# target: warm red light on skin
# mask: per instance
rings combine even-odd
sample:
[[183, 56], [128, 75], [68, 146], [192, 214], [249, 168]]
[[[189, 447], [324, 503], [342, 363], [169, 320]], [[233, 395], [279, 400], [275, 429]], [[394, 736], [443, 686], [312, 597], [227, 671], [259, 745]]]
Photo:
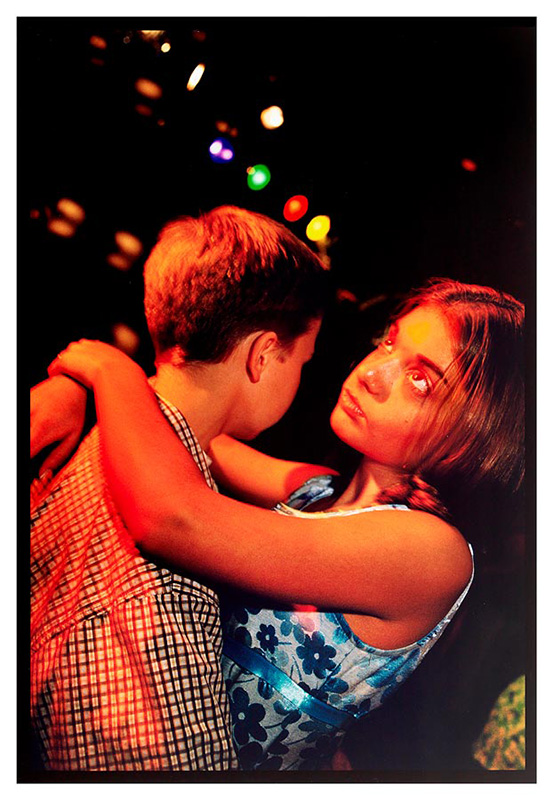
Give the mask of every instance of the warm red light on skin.
[[425, 321], [415, 322], [406, 328], [414, 343], [423, 346], [424, 341], [427, 340], [430, 330], [430, 324], [426, 319]]
[[[400, 471], [403, 467], [409, 446], [422, 430], [422, 409], [425, 402], [431, 402], [433, 389], [448, 366], [453, 361], [454, 343], [448, 321], [437, 307], [428, 305], [417, 308], [397, 322], [396, 335], [389, 340], [392, 344], [380, 344], [377, 349], [367, 356], [345, 381], [340, 397], [331, 417], [331, 425], [335, 433], [345, 442], [366, 456], [368, 460], [389, 466]], [[426, 394], [421, 393], [427, 385], [431, 390]]]
[[302, 368], [313, 356], [316, 340], [322, 322], [317, 318], [311, 325], [307, 331], [296, 338], [290, 348], [281, 352], [279, 342], [274, 343], [274, 358], [270, 359], [270, 369], [264, 373], [264, 383], [262, 396], [256, 393], [254, 397], [254, 407], [244, 408], [245, 412], [243, 421], [238, 421], [239, 427], [231, 434], [246, 440], [253, 438], [262, 431], [276, 423], [289, 408], [295, 396], [300, 384]]
[[473, 160], [469, 159], [463, 159], [461, 163], [463, 168], [467, 171], [469, 171], [473, 172], [477, 170], [477, 165]]

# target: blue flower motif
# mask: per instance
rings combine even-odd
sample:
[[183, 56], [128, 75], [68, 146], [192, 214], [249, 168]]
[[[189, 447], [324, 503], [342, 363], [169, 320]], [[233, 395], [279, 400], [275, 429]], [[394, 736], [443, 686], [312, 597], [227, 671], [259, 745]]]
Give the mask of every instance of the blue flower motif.
[[270, 771], [276, 771], [280, 770], [282, 765], [283, 761], [282, 757], [276, 756], [272, 756], [264, 760], [262, 760], [258, 768], [261, 771], [265, 770]]
[[337, 677], [333, 676], [327, 679], [324, 683], [324, 689], [332, 693], [341, 694], [349, 689], [349, 685], [343, 680]]
[[234, 737], [239, 745], [245, 745], [248, 741], [250, 737], [259, 741], [266, 741], [267, 737], [267, 732], [259, 723], [265, 716], [266, 712], [262, 705], [258, 703], [250, 703], [248, 693], [243, 689], [237, 686], [231, 694], [231, 708], [234, 725]]
[[303, 644], [305, 639], [305, 633], [303, 629], [298, 623], [293, 626], [293, 634], [295, 639], [299, 644]]
[[280, 721], [281, 726], [285, 727], [298, 721], [302, 716], [301, 712], [292, 706], [293, 705], [286, 706], [278, 699], [273, 706], [274, 711], [285, 718]]
[[[333, 633], [332, 640], [335, 643], [339, 645], [349, 641], [349, 637], [345, 631], [340, 627], [336, 627]], [[329, 614], [325, 616], [330, 616]]]
[[261, 679], [259, 679], [257, 687], [257, 691], [262, 698], [266, 700], [270, 699], [274, 693], [274, 688], [267, 682]]
[[285, 670], [290, 660], [288, 654], [285, 649], [281, 645], [275, 649], [274, 655], [266, 653], [266, 656], [269, 661], [277, 666], [281, 669]]
[[279, 641], [275, 629], [273, 625], [261, 624], [256, 636], [260, 643], [260, 645], [263, 650], [267, 650], [274, 654], [275, 647], [277, 646]]
[[353, 715], [362, 716], [370, 711], [371, 706], [372, 702], [370, 698], [365, 699], [358, 705], [354, 702], [354, 698], [355, 697], [351, 696], [347, 698], [343, 698], [343, 703], [342, 707], [344, 711]]
[[235, 628], [233, 635], [234, 639], [242, 644], [247, 647], [251, 647], [252, 643], [252, 639], [251, 635], [246, 627], [242, 626]]
[[257, 742], [253, 741], [243, 747], [237, 749], [241, 770], [253, 770], [262, 760], [264, 756], [264, 752], [262, 746]]
[[314, 741], [322, 734], [330, 734], [334, 732], [334, 729], [329, 724], [313, 718], [309, 718], [302, 722], [297, 727], [302, 731], [310, 732], [306, 740], [307, 742]]
[[308, 634], [305, 638], [304, 644], [299, 646], [296, 650], [298, 657], [302, 659], [304, 672], [311, 675], [314, 671], [315, 676], [321, 679], [325, 678], [327, 672], [335, 669], [336, 665], [331, 659], [336, 655], [336, 650], [331, 646], [325, 644], [324, 636], [318, 631], [315, 631], [311, 638]]
[[275, 755], [284, 755], [289, 752], [289, 748], [281, 742], [289, 736], [289, 730], [284, 728], [278, 735], [272, 744], [268, 748], [268, 753]]
[[221, 617], [224, 622], [226, 628], [228, 622], [232, 622], [233, 620], [242, 625], [246, 625], [249, 621], [250, 615], [256, 615], [260, 612], [260, 608], [249, 608], [238, 606], [234, 606], [225, 602], [221, 603]]
[[314, 688], [309, 686], [304, 682], [300, 681], [298, 685], [305, 691], [314, 697], [322, 702], [327, 702], [328, 698], [328, 693], [320, 688]]
[[274, 615], [276, 619], [281, 620], [280, 627], [280, 635], [287, 638], [292, 632], [296, 641], [302, 644], [305, 638], [305, 632], [300, 622], [300, 617], [296, 612], [282, 611], [273, 611]]
[[282, 620], [280, 627], [280, 631], [281, 635], [287, 637], [291, 632], [293, 627], [292, 623], [288, 620], [284, 620], [283, 622]]
[[321, 735], [316, 738], [314, 747], [302, 749], [299, 756], [304, 760], [300, 765], [300, 770], [319, 770], [324, 767], [327, 766], [337, 749], [339, 737], [334, 735]]
[[224, 614], [223, 618], [229, 618], [234, 617], [237, 622], [243, 625], [247, 624], [249, 616], [245, 608], [237, 607], [231, 607], [227, 609], [224, 603], [222, 607]]
[[289, 730], [282, 730], [275, 740], [268, 748], [266, 753], [258, 742], [253, 741], [242, 747], [237, 749], [241, 770], [251, 770], [255, 769], [264, 770], [271, 770], [275, 771], [280, 769], [283, 762], [283, 757], [288, 753], [289, 748], [282, 744], [283, 740], [289, 736]]

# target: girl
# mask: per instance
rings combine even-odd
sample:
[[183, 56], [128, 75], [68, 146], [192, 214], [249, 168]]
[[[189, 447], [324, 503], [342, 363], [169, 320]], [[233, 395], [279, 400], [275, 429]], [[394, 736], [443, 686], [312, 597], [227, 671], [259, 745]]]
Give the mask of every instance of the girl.
[[[118, 351], [103, 343], [83, 341], [72, 345], [51, 364], [49, 375], [69, 374], [94, 390], [102, 435], [106, 473], [114, 497], [130, 533], [142, 549], [212, 580], [255, 596], [244, 606], [227, 608], [224, 665], [233, 718], [234, 739], [242, 769], [318, 769], [331, 758], [346, 727], [381, 704], [415, 668], [444, 631], [465, 596], [473, 578], [472, 549], [452, 523], [437, 490], [494, 480], [517, 488], [523, 476], [524, 396], [522, 360], [523, 306], [512, 297], [489, 288], [439, 280], [414, 293], [395, 316], [380, 344], [348, 376], [330, 420], [334, 432], [363, 457], [352, 479], [340, 490], [335, 476], [314, 476], [272, 512], [215, 494], [206, 487], [193, 462], [168, 428], [142, 370]], [[252, 453], [250, 448], [224, 437], [212, 447], [217, 471], [236, 492], [236, 475], [244, 496], [262, 506], [275, 505], [277, 487], [288, 481], [295, 465]]]

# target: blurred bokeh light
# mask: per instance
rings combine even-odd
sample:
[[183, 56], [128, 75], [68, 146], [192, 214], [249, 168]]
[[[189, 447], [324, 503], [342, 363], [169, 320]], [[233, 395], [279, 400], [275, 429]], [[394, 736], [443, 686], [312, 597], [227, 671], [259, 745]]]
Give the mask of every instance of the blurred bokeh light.
[[306, 236], [312, 241], [318, 242], [324, 240], [330, 229], [331, 223], [330, 218], [326, 215], [316, 215], [308, 224], [306, 230]]
[[265, 128], [270, 130], [278, 128], [283, 124], [284, 120], [282, 109], [277, 106], [272, 106], [262, 110], [260, 117], [262, 123]]
[[143, 249], [143, 246], [141, 242], [137, 237], [130, 233], [125, 231], [118, 231], [115, 235], [115, 240], [121, 252], [132, 258], [137, 258], [141, 253]]
[[135, 83], [135, 88], [137, 92], [150, 99], [159, 99], [162, 95], [162, 88], [158, 84], [151, 80], [146, 78], [139, 78]]
[[464, 170], [468, 171], [473, 172], [477, 170], [477, 165], [473, 160], [466, 158], [462, 160], [461, 164]]
[[67, 198], [63, 198], [58, 201], [57, 206], [58, 211], [66, 218], [77, 225], [82, 223], [84, 220], [86, 215], [84, 209], [79, 204], [72, 200]]
[[92, 46], [98, 49], [102, 49], [103, 50], [107, 48], [107, 42], [102, 37], [95, 35], [91, 36], [89, 41]]
[[140, 337], [133, 329], [124, 323], [120, 322], [113, 325], [112, 330], [113, 344], [119, 349], [130, 356], [134, 355], [137, 351], [140, 344]]
[[216, 163], [226, 163], [232, 160], [234, 156], [234, 152], [231, 144], [225, 138], [216, 138], [211, 144], [209, 148], [209, 153], [212, 160]]
[[69, 221], [63, 218], [53, 218], [48, 221], [48, 230], [58, 236], [64, 238], [71, 238], [76, 232], [76, 225]]
[[249, 188], [255, 191], [261, 190], [267, 186], [271, 179], [271, 173], [267, 166], [263, 164], [259, 164], [247, 169], [247, 181]]
[[205, 64], [199, 63], [192, 72], [190, 76], [186, 87], [188, 91], [193, 91], [196, 87], [201, 79], [204, 73], [205, 69]]
[[291, 222], [299, 220], [308, 211], [308, 199], [303, 195], [295, 195], [288, 199], [284, 207], [283, 214], [285, 219]]

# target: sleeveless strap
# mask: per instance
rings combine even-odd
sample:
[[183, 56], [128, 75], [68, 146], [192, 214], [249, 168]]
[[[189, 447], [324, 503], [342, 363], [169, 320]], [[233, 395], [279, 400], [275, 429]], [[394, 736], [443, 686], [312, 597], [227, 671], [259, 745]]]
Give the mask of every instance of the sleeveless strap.
[[269, 684], [290, 702], [296, 709], [306, 713], [317, 720], [337, 728], [345, 729], [356, 719], [353, 715], [335, 708], [319, 700], [300, 687], [285, 673], [271, 663], [259, 653], [233, 639], [224, 639], [223, 654], [248, 671]]

